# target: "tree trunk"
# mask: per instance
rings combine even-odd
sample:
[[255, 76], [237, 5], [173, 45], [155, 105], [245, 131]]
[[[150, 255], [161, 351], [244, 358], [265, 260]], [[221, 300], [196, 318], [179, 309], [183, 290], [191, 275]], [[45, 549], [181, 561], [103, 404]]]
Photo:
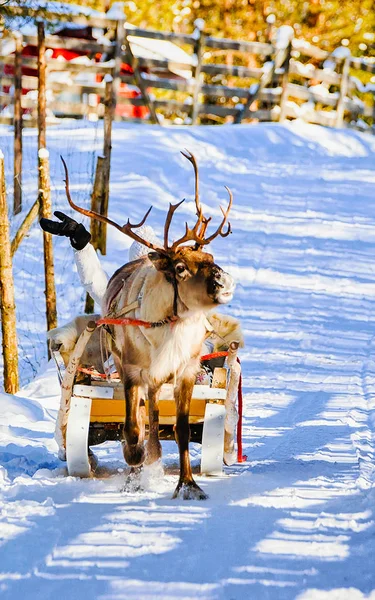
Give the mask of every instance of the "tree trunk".
[[44, 24], [39, 21], [37, 25], [38, 31], [38, 150], [46, 147], [46, 70], [45, 47], [45, 35]]
[[16, 216], [22, 209], [22, 124], [22, 108], [21, 104], [22, 90], [22, 37], [17, 34], [16, 41], [14, 76], [14, 160], [14, 200], [13, 211]]
[[[57, 327], [56, 294], [55, 288], [53, 250], [52, 235], [43, 231], [44, 260], [45, 280], [46, 311], [47, 323], [47, 330]], [[43, 148], [38, 151], [39, 173], [39, 189], [40, 217], [51, 219], [52, 216], [52, 210], [50, 190], [49, 171], [49, 154], [47, 150]]]
[[8, 211], [6, 196], [5, 171], [4, 168], [4, 156], [0, 151], [0, 300], [2, 335], [2, 343], [4, 363], [4, 388], [7, 393], [15, 394], [19, 388], [18, 361], [16, 325], [16, 314], [12, 265]]
[[[99, 213], [107, 217], [108, 211], [109, 195], [110, 173], [111, 152], [112, 144], [112, 124], [114, 116], [114, 106], [113, 83], [111, 76], [106, 76], [105, 85], [105, 102], [104, 125], [104, 144], [103, 148], [104, 160], [102, 167], [102, 190], [100, 208]], [[107, 224], [99, 222], [98, 225], [98, 247], [102, 255], [106, 255], [106, 242]]]

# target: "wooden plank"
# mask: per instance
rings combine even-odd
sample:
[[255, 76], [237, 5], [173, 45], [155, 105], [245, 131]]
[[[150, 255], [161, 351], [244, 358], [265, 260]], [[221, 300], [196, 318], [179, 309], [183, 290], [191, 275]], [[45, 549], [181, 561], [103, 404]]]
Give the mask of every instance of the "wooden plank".
[[369, 59], [363, 58], [351, 57], [350, 60], [350, 66], [356, 69], [362, 70], [366, 72], [375, 73], [375, 62]]
[[130, 36], [141, 37], [151, 39], [155, 39], [168, 41], [175, 42], [183, 44], [194, 44], [195, 40], [194, 36], [192, 35], [175, 33], [171, 32], [166, 32], [151, 30], [147, 30], [139, 28], [128, 28], [128, 35]]
[[[140, 67], [152, 69], [158, 68], [164, 71], [168, 70], [172, 71], [177, 69], [182, 70], [191, 70], [193, 66], [189, 63], [184, 63], [176, 62], [171, 60], [163, 59], [151, 58], [147, 58], [139, 57], [138, 62]], [[123, 54], [123, 59], [125, 58]]]
[[[141, 77], [145, 86], [148, 88], [158, 88], [184, 92], [189, 93], [193, 93], [194, 88], [194, 84], [188, 81], [183, 80], [171, 79], [163, 79], [153, 76], [142, 73]], [[122, 81], [124, 80], [122, 76]]]
[[298, 75], [304, 78], [309, 79], [314, 79], [320, 82], [328, 83], [334, 85], [339, 85], [341, 80], [341, 76], [337, 73], [332, 71], [315, 68], [310, 65], [305, 65], [298, 61], [292, 59], [290, 62], [290, 74]]
[[182, 102], [175, 100], [155, 100], [154, 102], [155, 108], [162, 110], [169, 111], [179, 111], [188, 113], [191, 109], [191, 104]]
[[293, 49], [299, 51], [302, 55], [307, 56], [321, 60], [327, 59], [330, 53], [321, 49], [320, 47], [314, 46], [307, 41], [296, 38], [292, 39], [292, 45]]
[[224, 389], [226, 388], [227, 380], [227, 376], [228, 372], [226, 368], [222, 367], [215, 367], [212, 382], [212, 388], [217, 388]]
[[76, 384], [73, 388], [73, 395], [78, 396], [93, 398], [104, 399], [113, 399], [113, 388], [108, 386], [103, 386], [99, 388], [97, 386]]
[[279, 112], [274, 110], [275, 109], [260, 109], [258, 110], [249, 112], [247, 116], [246, 115], [246, 119], [264, 121], [274, 121], [278, 120], [278, 118]]
[[[125, 403], [124, 399], [104, 399], [93, 397], [91, 411], [90, 422], [103, 423], [123, 423], [125, 419]], [[159, 400], [159, 412], [160, 424], [174, 424], [176, 419], [176, 406], [174, 400]], [[206, 402], [206, 398], [197, 398], [193, 397], [190, 408], [190, 422], [201, 422], [204, 418]], [[146, 401], [146, 412], [148, 415], [148, 401]], [[227, 392], [224, 390], [216, 389], [213, 391]], [[225, 398], [220, 398], [221, 403], [225, 401]], [[196, 386], [200, 388], [205, 386]], [[214, 400], [217, 398], [211, 398]]]
[[[22, 63], [22, 66], [26, 66], [28, 67], [37, 69], [37, 58], [35, 57], [26, 56], [22, 55], [21, 59]], [[0, 61], [5, 65], [11, 65], [11, 66], [15, 64], [15, 56], [16, 55], [12, 54], [3, 56], [5, 55], [0, 56]]]
[[309, 88], [296, 84], [288, 83], [288, 93], [291, 97], [307, 101], [312, 99], [316, 102], [319, 102], [328, 106], [336, 106], [338, 98], [337, 94], [328, 93], [324, 94], [320, 93], [313, 88]]
[[[92, 84], [76, 83], [70, 84], [68, 87], [69, 93], [82, 95], [85, 94], [96, 94], [104, 98], [105, 90], [104, 82], [102, 83]], [[51, 82], [47, 80], [47, 84], [49, 89], [53, 91], [58, 92], [67, 91], [67, 84], [58, 82]]]
[[[97, 42], [87, 40], [80, 38], [60, 37], [56, 35], [49, 35], [45, 37], [46, 48], [57, 49], [78, 50], [82, 52], [102, 53], [110, 51], [114, 44], [112, 41], [107, 44], [101, 44]], [[30, 45], [37, 46], [37, 36], [24, 36], [25, 43]]]
[[273, 48], [271, 44], [258, 42], [239, 41], [223, 38], [208, 37], [206, 41], [206, 46], [213, 48], [227, 50], [235, 50], [239, 51], [253, 54], [257, 54], [265, 56], [272, 54]]
[[101, 63], [96, 63], [92, 62], [89, 64], [85, 63], [81, 63], [69, 61], [63, 61], [55, 59], [47, 59], [47, 65], [48, 71], [67, 71], [73, 73], [97, 73], [101, 74], [112, 73], [114, 66], [114, 61], [109, 61]]
[[205, 73], [212, 75], [221, 74], [228, 76], [233, 76], [247, 78], [253, 78], [260, 79], [263, 73], [263, 68], [250, 68], [242, 66], [229, 65], [221, 64], [203, 64], [201, 70]]
[[206, 115], [211, 115], [223, 117], [231, 116], [235, 117], [238, 112], [238, 108], [234, 107], [229, 107], [221, 105], [211, 104], [201, 104], [199, 107], [199, 113]]
[[[38, 87], [38, 80], [36, 76], [23, 76], [22, 79], [22, 84], [24, 89], [32, 90], [36, 90]], [[2, 80], [2, 86], [12, 86], [13, 84], [13, 78], [9, 77], [3, 77]]]
[[55, 114], [64, 115], [64, 114], [69, 115], [85, 116], [87, 113], [87, 104], [54, 101], [49, 103], [49, 107]]
[[[336, 111], [318, 111], [316, 110], [311, 112], [305, 121], [313, 124], [323, 125], [322, 126], [334, 127], [335, 123], [336, 115]], [[287, 108], [287, 117], [292, 118], [296, 118], [295, 114], [292, 109]]]

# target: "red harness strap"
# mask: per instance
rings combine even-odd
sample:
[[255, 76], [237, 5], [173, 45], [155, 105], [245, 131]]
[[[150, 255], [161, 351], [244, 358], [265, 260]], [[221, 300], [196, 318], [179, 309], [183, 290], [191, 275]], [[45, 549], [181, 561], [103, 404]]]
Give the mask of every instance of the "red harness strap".
[[129, 318], [112, 318], [106, 317], [99, 319], [96, 323], [97, 327], [98, 326], [106, 324], [119, 325], [124, 325], [141, 326], [147, 328], [152, 328], [154, 323], [137, 319]]

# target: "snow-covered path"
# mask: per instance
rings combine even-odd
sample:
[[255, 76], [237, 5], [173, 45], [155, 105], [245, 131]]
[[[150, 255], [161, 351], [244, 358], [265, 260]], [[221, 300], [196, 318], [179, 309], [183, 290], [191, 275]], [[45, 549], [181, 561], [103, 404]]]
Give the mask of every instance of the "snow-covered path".
[[[238, 286], [234, 301], [227, 311], [241, 319], [247, 344], [241, 355], [244, 377], [246, 409], [244, 443], [249, 462], [219, 479], [199, 479], [211, 498], [204, 503], [170, 501], [177, 477], [177, 450], [173, 442], [163, 442], [166, 477], [145, 473], [143, 494], [123, 493], [123, 463], [119, 447], [111, 443], [97, 449], [103, 478], [86, 482], [66, 477], [52, 437], [58, 394], [55, 372], [43, 363], [45, 353], [40, 233], [36, 226], [15, 259], [19, 329], [24, 382], [32, 376], [32, 365], [40, 364], [40, 374], [15, 397], [0, 396], [0, 498], [2, 505], [0, 532], [0, 594], [4, 599], [69, 598], [174, 600], [200, 598], [210, 600], [375, 599], [374, 448], [375, 424], [375, 276], [373, 259], [375, 234], [375, 138], [357, 133], [329, 130], [297, 123], [288, 126], [274, 125], [159, 129], [154, 127], [117, 125], [114, 131], [110, 211], [114, 220], [137, 219], [151, 203], [155, 206], [149, 220], [160, 232], [168, 202], [188, 198], [174, 227], [193, 214], [193, 172], [178, 150], [188, 148], [196, 155], [200, 167], [202, 200], [217, 219], [219, 199], [226, 201], [225, 183], [234, 191], [233, 235], [214, 244], [216, 261], [235, 275]], [[72, 193], [78, 202], [87, 204], [96, 152], [101, 148], [101, 126], [75, 124], [49, 130], [54, 206], [67, 212], [58, 154], [69, 160]], [[83, 292], [69, 284], [77, 282], [67, 241], [61, 238], [55, 242], [60, 322], [81, 311]], [[25, 195], [30, 205], [35, 197], [36, 173], [35, 131], [25, 131]], [[109, 252], [103, 261], [109, 273], [125, 261], [129, 241], [117, 231], [110, 233]], [[11, 132], [3, 127], [1, 144], [11, 176]], [[192, 445], [193, 465], [199, 465], [199, 445]]]

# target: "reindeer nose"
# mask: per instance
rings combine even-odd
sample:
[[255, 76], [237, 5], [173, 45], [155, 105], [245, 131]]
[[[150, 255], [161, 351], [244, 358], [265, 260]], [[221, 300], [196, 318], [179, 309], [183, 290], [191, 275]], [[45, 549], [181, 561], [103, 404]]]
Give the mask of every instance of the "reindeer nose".
[[214, 285], [216, 292], [216, 300], [220, 303], [226, 303], [231, 300], [233, 296], [235, 285], [234, 281], [231, 275], [221, 270], [215, 273]]

